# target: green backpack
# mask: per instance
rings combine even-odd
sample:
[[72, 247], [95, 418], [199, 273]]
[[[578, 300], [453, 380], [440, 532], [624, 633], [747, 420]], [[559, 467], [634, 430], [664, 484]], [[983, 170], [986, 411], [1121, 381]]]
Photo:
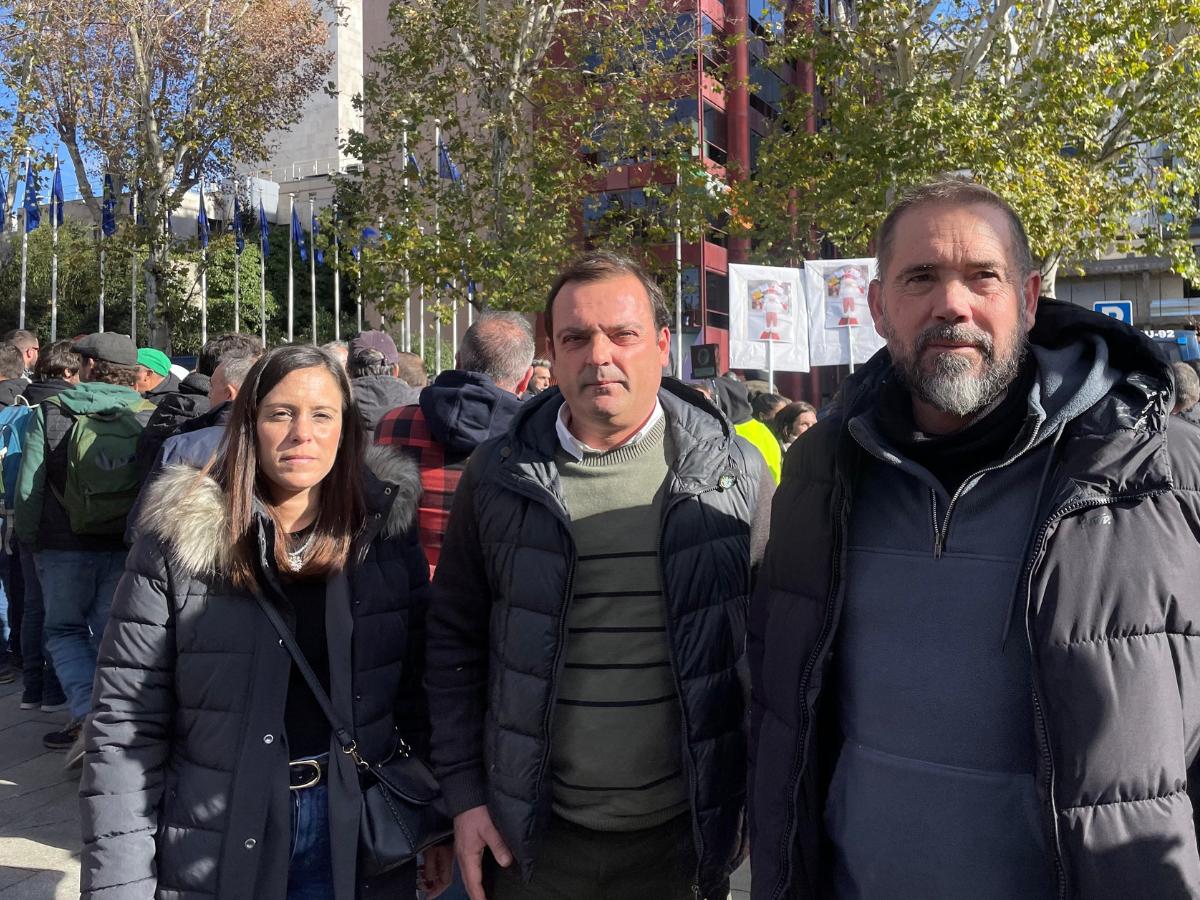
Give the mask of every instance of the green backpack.
[[68, 514], [72, 531], [78, 535], [110, 536], [123, 534], [126, 528], [126, 519], [135, 502], [141, 486], [134, 460], [138, 440], [146, 421], [138, 415], [156, 408], [148, 401], [142, 400], [132, 406], [114, 412], [76, 415], [67, 440], [67, 474], [64, 493], [58, 498]]

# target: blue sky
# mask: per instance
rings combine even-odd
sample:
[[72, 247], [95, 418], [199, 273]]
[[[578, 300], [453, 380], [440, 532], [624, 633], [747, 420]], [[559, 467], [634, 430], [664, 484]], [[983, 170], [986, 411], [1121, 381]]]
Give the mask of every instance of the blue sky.
[[[64, 192], [64, 198], [69, 201], [80, 196], [74, 169], [67, 156], [66, 149], [50, 135], [45, 135], [33, 141], [34, 152], [52, 153], [58, 144]], [[0, 108], [11, 113], [15, 108], [15, 98], [9, 90], [0, 84]], [[39, 196], [45, 204], [51, 185], [51, 174], [48, 166], [44, 171], [40, 172], [41, 178]], [[18, 177], [19, 184], [16, 203], [20, 205], [23, 201], [24, 168], [22, 151]], [[6, 161], [12, 150], [11, 145], [5, 143], [3, 147], [3, 156]]]

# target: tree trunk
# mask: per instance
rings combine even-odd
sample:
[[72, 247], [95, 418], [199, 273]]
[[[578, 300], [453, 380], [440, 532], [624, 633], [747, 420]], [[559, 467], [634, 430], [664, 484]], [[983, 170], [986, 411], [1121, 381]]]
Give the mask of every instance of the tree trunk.
[[152, 188], [145, 191], [145, 220], [147, 232], [148, 256], [143, 266], [145, 286], [145, 300], [147, 316], [147, 332], [149, 345], [161, 350], [169, 356], [171, 339], [169, 323], [169, 316], [165, 315], [167, 276], [169, 272], [169, 212], [164, 216], [163, 194], [159, 190]]
[[161, 299], [166, 282], [167, 260], [165, 251], [153, 244], [144, 266], [145, 296], [149, 345], [161, 350], [170, 357], [171, 353], [170, 330], [165, 316], [160, 315], [162, 308]]
[[1058, 270], [1060, 266], [1062, 257], [1060, 253], [1056, 253], [1043, 258], [1041, 265], [1042, 278], [1041, 297], [1056, 298], [1056, 283]]

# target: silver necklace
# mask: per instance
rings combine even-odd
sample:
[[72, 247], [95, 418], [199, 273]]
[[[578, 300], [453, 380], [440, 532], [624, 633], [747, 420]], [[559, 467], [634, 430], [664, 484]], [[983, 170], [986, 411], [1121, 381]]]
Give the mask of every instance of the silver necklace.
[[286, 552], [288, 567], [293, 572], [297, 572], [302, 568], [305, 557], [315, 535], [315, 531], [311, 531], [302, 544], [294, 550], [289, 550]]

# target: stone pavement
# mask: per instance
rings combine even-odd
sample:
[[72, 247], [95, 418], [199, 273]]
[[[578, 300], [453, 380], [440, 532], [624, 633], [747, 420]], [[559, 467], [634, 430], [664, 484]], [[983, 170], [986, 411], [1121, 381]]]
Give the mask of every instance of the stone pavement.
[[[78, 771], [69, 773], [62, 770], [64, 754], [43, 749], [41, 736], [65, 724], [67, 712], [49, 714], [19, 710], [20, 684], [0, 685], [0, 900], [62, 900], [78, 898], [79, 882], [78, 862], [79, 828], [77, 795]], [[734, 875], [732, 900], [749, 900], [749, 873], [746, 865]]]
[[78, 771], [69, 774], [62, 769], [64, 754], [43, 749], [41, 736], [62, 726], [69, 716], [65, 711], [51, 714], [19, 710], [20, 687], [19, 683], [0, 685], [0, 900], [57, 900], [78, 897], [78, 866], [79, 820], [77, 795]]

